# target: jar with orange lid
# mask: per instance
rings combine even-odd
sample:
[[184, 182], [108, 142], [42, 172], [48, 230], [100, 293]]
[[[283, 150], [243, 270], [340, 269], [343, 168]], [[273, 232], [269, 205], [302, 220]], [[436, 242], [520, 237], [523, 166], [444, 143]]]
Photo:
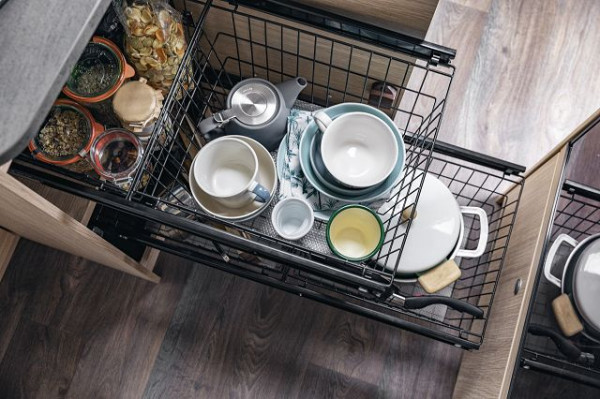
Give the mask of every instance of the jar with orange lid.
[[71, 72], [68, 80], [63, 89], [63, 93], [70, 98], [92, 109], [99, 121], [110, 126], [118, 126], [119, 122], [112, 111], [111, 98], [125, 82], [125, 80], [134, 76], [135, 71], [126, 61], [124, 56], [117, 46], [109, 40], [95, 35], [92, 40], [86, 47], [82, 55]]
[[67, 99], [59, 99], [54, 104], [40, 131], [29, 143], [28, 147], [34, 157], [43, 162], [63, 167], [81, 173], [93, 170], [88, 157], [91, 146], [94, 141], [104, 130], [103, 126], [96, 122], [92, 115], [86, 108], [75, 102]]

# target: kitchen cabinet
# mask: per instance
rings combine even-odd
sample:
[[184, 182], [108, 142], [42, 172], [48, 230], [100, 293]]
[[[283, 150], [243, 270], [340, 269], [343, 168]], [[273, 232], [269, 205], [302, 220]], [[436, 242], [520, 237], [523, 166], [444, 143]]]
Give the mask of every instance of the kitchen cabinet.
[[155, 282], [159, 282], [159, 277], [128, 256], [93, 232], [80, 222], [32, 190], [4, 171], [0, 171], [0, 200], [3, 205], [0, 209], [0, 216], [3, 240], [0, 255], [0, 277], [2, 276], [9, 258], [16, 244], [17, 236], [24, 237], [32, 240], [73, 254], [139, 277]]
[[[593, 227], [598, 225], [600, 220], [597, 211], [587, 202], [575, 203], [576, 213], [562, 212], [561, 198], [566, 197], [570, 204], [576, 200], [572, 197], [582, 193], [591, 186], [591, 193], [600, 187], [598, 179], [598, 145], [600, 141], [600, 110], [583, 123], [525, 175], [525, 184], [521, 199], [520, 210], [515, 222], [512, 239], [507, 249], [506, 261], [499, 282], [493, 311], [489, 320], [489, 333], [480, 350], [464, 354], [454, 393], [455, 398], [506, 398], [516, 377], [524, 369], [535, 369], [550, 373], [557, 378], [585, 381], [590, 385], [600, 386], [600, 372], [592, 373], [593, 365], [587, 368], [568, 362], [547, 337], [540, 338], [544, 344], [553, 348], [552, 357], [529, 350], [525, 342], [533, 337], [527, 331], [527, 326], [533, 321], [539, 323], [540, 316], [552, 328], [558, 330], [549, 307], [550, 301], [556, 296], [541, 298], [539, 288], [545, 278], [540, 273], [550, 242], [553, 223], [562, 226], [569, 225], [569, 220], [574, 214], [577, 219], [572, 221], [571, 226], [579, 226], [580, 239], [594, 232]], [[544, 388], [530, 385], [531, 391], [512, 391], [515, 397], [542, 392]], [[540, 311], [535, 302], [536, 295], [544, 309]], [[577, 389], [570, 393], [577, 397]], [[584, 205], [591, 208], [583, 210]], [[526, 387], [526, 382], [520, 388]]]

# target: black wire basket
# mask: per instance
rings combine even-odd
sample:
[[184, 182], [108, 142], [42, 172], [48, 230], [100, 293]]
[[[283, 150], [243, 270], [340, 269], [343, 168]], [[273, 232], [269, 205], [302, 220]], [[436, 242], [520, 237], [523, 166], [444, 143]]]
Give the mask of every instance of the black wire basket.
[[[312, 110], [345, 102], [365, 103], [377, 107], [391, 117], [403, 135], [407, 153], [403, 177], [396, 184], [397, 192], [386, 201], [394, 209], [406, 209], [418, 200], [423, 180], [419, 175], [429, 172], [440, 178], [455, 195], [460, 205], [480, 206], [488, 213], [490, 234], [485, 253], [479, 258], [461, 260], [462, 277], [443, 293], [487, 310], [491, 305], [519, 200], [508, 200], [504, 192], [516, 185], [519, 193], [522, 185], [519, 168], [447, 145], [440, 145], [434, 157], [435, 144], [454, 70], [449, 64], [453, 51], [392, 33], [304, 8], [283, 7], [281, 2], [258, 2], [278, 4], [277, 14], [291, 16], [292, 20], [266, 15], [264, 10], [219, 2], [187, 2], [182, 5], [198, 22], [190, 34], [189, 47], [149, 144], [144, 163], [147, 167], [137, 173], [126, 199], [148, 204], [164, 212], [184, 218], [197, 237], [193, 239], [179, 225], [166, 230], [157, 227], [138, 240], [193, 258], [202, 252], [203, 262], [295, 292], [313, 293], [313, 298], [344, 307], [359, 306], [364, 314], [370, 306], [381, 315], [390, 314], [398, 320], [408, 320], [404, 327], [468, 348], [476, 348], [482, 342], [488, 311], [481, 320], [441, 305], [413, 312], [394, 303], [394, 295], [415, 296], [424, 294], [417, 284], [401, 284], [395, 279], [400, 255], [392, 270], [377, 265], [377, 261], [391, 253], [381, 253], [367, 263], [346, 262], [334, 256], [325, 243], [325, 222], [317, 220], [310, 234], [299, 243], [278, 238], [269, 222], [272, 205], [252, 221], [239, 223], [227, 222], [201, 212], [191, 198], [188, 179], [191, 162], [205, 142], [196, 129], [200, 120], [224, 108], [228, 92], [240, 79], [259, 77], [276, 83], [302, 75], [308, 83], [297, 104]], [[403, 228], [384, 219], [386, 232], [395, 232], [387, 244], [401, 255], [406, 237], [410, 230], [410, 220], [399, 221]], [[480, 227], [478, 221], [466, 219], [465, 247], [475, 246]], [[384, 102], [383, 93], [372, 95], [371, 86], [393, 87], [397, 94], [396, 101]], [[142, 175], [150, 175], [150, 181], [142, 187], [139, 183]]]
[[[157, 129], [165, 132], [169, 139], [162, 142], [151, 140], [145, 163], [149, 167], [138, 173], [138, 178], [145, 172], [151, 176], [150, 183], [143, 188], [137, 185], [128, 198], [159, 201], [174, 197], [170, 191], [175, 186], [188, 186], [188, 170], [195, 155], [200, 149], [203, 141], [196, 131], [200, 120], [227, 107], [225, 101], [229, 90], [242, 79], [252, 77], [263, 78], [276, 83], [301, 75], [309, 83], [299, 98], [315, 109], [345, 102], [366, 103], [377, 106], [393, 118], [408, 145], [403, 176], [396, 184], [395, 194], [386, 201], [392, 209], [388, 215], [411, 206], [418, 198], [423, 179], [419, 177], [430, 168], [432, 154], [453, 73], [453, 67], [415, 58], [397, 50], [391, 51], [327, 32], [317, 34], [294, 22], [269, 18], [254, 9], [224, 5], [188, 3], [200, 14], [198, 25], [190, 41], [188, 51], [179, 74], [168, 99]], [[290, 264], [301, 258], [332, 266], [359, 281], [381, 290], [393, 284], [400, 256], [392, 268], [377, 267], [344, 261], [334, 256], [325, 245], [300, 245], [278, 238], [266, 223], [258, 223], [264, 216], [249, 223], [228, 223], [198, 212], [199, 220], [204, 223], [218, 223], [244, 231], [251, 240], [288, 251]], [[384, 221], [387, 237], [392, 237], [385, 244], [400, 254], [411, 223], [408, 219], [393, 223], [389, 216]], [[397, 92], [397, 100], [383, 107], [383, 90], [375, 97], [369, 89], [376, 82]], [[307, 240], [325, 243], [325, 222], [317, 220]], [[381, 252], [371, 264], [383, 263], [391, 254]], [[197, 213], [193, 205], [180, 203], [188, 212]]]
[[[448, 63], [455, 56], [452, 50], [287, 1], [240, 1], [180, 1], [174, 3], [182, 13], [188, 36], [188, 48], [147, 146], [142, 164], [127, 191], [98, 179], [41, 163], [24, 153], [12, 163], [11, 172], [35, 179], [62, 190], [86, 197], [98, 203], [96, 218], [105, 236], [158, 248], [222, 270], [467, 349], [475, 349], [481, 345], [519, 203], [525, 168], [436, 141], [454, 70]], [[389, 198], [386, 204], [401, 211], [418, 200], [422, 182], [419, 174], [430, 173], [439, 178], [451, 191], [460, 205], [483, 208], [489, 220], [489, 233], [483, 256], [470, 259], [456, 259], [462, 274], [458, 280], [438, 294], [477, 306], [484, 311], [481, 319], [438, 303], [418, 310], [406, 308], [398, 298], [425, 295], [418, 283], [402, 283], [396, 276], [397, 261], [392, 271], [377, 265], [377, 261], [391, 253], [383, 253], [368, 262], [358, 263], [344, 261], [334, 256], [325, 243], [325, 223], [317, 220], [312, 230], [302, 241], [293, 242], [278, 238], [270, 224], [271, 205], [255, 219], [242, 223], [225, 222], [201, 212], [193, 200], [188, 183], [190, 163], [206, 141], [198, 133], [198, 122], [225, 107], [227, 93], [240, 80], [250, 77], [261, 77], [275, 83], [301, 75], [309, 82], [296, 105], [313, 110], [345, 102], [370, 104], [390, 116], [403, 136], [407, 151], [404, 176], [396, 184], [399, 193]], [[410, 233], [410, 219], [399, 226], [384, 219], [400, 260], [406, 236]], [[481, 226], [478, 219], [466, 217], [462, 248], [472, 249], [477, 246]], [[384, 98], [383, 91], [396, 92], [394, 99]]]

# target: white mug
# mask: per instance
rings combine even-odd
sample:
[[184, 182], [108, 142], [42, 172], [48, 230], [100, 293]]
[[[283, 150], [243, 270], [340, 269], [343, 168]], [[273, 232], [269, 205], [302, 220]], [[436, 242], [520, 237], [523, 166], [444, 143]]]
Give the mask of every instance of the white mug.
[[392, 172], [398, 160], [399, 148], [394, 132], [383, 120], [371, 114], [363, 112], [351, 112], [343, 114], [332, 120], [323, 110], [313, 116], [314, 120], [322, 134], [320, 138], [320, 154], [311, 154], [311, 156], [320, 156], [327, 170], [337, 182], [343, 186], [359, 189], [373, 187], [382, 183]]
[[194, 177], [198, 185], [204, 192], [212, 197], [217, 201], [230, 208], [240, 208], [254, 201], [265, 203], [270, 200], [270, 192], [256, 181], [259, 167], [256, 153], [248, 144], [236, 138], [223, 137], [210, 142], [199, 151], [194, 162]]

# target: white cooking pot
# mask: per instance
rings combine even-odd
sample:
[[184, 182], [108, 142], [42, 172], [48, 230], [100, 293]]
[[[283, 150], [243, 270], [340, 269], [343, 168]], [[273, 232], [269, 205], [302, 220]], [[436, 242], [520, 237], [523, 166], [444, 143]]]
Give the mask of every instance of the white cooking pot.
[[[475, 207], [459, 206], [454, 196], [442, 182], [431, 174], [426, 174], [416, 208], [416, 216], [413, 220], [403, 248], [401, 258], [395, 271], [399, 278], [395, 281], [410, 282], [416, 281], [417, 275], [423, 273], [445, 261], [459, 257], [468, 258], [478, 258], [484, 253], [488, 239], [488, 218], [486, 212], [481, 208]], [[378, 263], [390, 271], [394, 271], [402, 243], [401, 235], [406, 229], [407, 223], [401, 223], [401, 209], [381, 207], [380, 212], [385, 223], [391, 217], [390, 225], [386, 224], [387, 233]], [[471, 250], [460, 247], [464, 242], [465, 230], [464, 215], [473, 215], [479, 218], [481, 228], [479, 232], [477, 247]], [[409, 197], [407, 204], [412, 202]]]

